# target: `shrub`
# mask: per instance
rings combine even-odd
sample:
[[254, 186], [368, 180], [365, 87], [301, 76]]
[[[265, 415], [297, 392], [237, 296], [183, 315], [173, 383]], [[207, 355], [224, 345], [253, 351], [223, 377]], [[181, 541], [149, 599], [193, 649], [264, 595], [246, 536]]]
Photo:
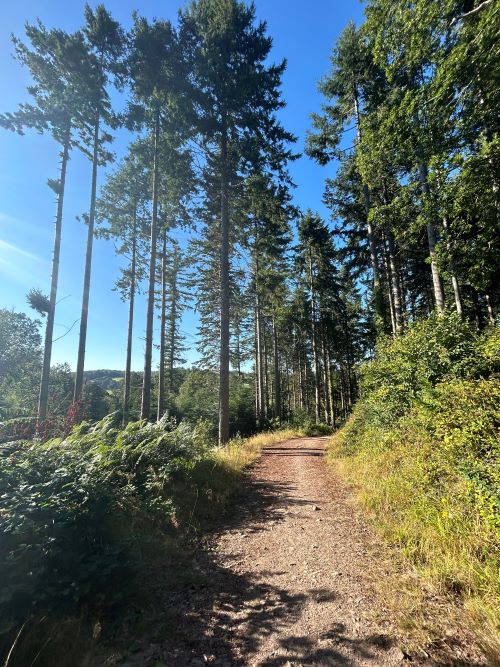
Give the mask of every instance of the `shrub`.
[[110, 415], [93, 426], [84, 423], [74, 428], [70, 436], [45, 442], [19, 441], [0, 445], [0, 487], [2, 491], [0, 509], [0, 578], [2, 585], [0, 596], [0, 641], [10, 639], [14, 629], [31, 617], [54, 613], [59, 615], [70, 614], [90, 604], [94, 607], [115, 605], [127, 593], [131, 579], [160, 551], [167, 536], [178, 530], [180, 515], [185, 516], [184, 498], [194, 486], [198, 495], [211, 480], [206, 471], [207, 460], [213, 468], [215, 461], [204, 421], [194, 426], [163, 421], [156, 424], [136, 422], [119, 431], [115, 425], [115, 415]]
[[361, 369], [362, 395], [348, 424], [332, 439], [331, 452], [343, 474], [357, 486], [361, 500], [370, 510], [378, 526], [389, 541], [400, 546], [403, 552], [419, 569], [421, 574], [446, 592], [461, 596], [470, 610], [482, 641], [491, 651], [500, 653], [498, 642], [500, 583], [498, 576], [500, 565], [500, 379], [498, 375], [500, 352], [500, 337], [497, 330], [488, 330], [480, 335], [470, 330], [455, 317], [434, 317], [417, 324], [395, 341], [384, 341], [378, 349], [376, 358]]

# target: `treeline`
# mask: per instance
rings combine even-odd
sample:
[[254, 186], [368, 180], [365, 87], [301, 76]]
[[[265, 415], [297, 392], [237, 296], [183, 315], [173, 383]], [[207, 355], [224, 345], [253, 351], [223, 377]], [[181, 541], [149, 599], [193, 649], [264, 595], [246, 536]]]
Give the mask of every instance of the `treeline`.
[[319, 85], [326, 99], [322, 113], [313, 116], [314, 129], [308, 139], [307, 152], [322, 165], [338, 160], [336, 174], [327, 181], [325, 199], [337, 224], [335, 231], [344, 241], [342, 252], [349, 269], [361, 278], [369, 274], [372, 288], [372, 305], [378, 333], [399, 334], [411, 321], [436, 309], [441, 314], [447, 305], [479, 327], [493, 321], [498, 297], [500, 206], [499, 192], [500, 156], [498, 103], [499, 95], [499, 52], [500, 6], [493, 1], [449, 0], [440, 3], [421, 0], [411, 3], [369, 0], [366, 4], [365, 21], [358, 30], [351, 22], [341, 34], [331, 54], [331, 69]]
[[[22, 134], [28, 127], [51, 134], [60, 147], [60, 178], [48, 181], [57, 199], [50, 296], [34, 288], [28, 295], [29, 303], [47, 319], [38, 407], [38, 427], [49, 418], [50, 372], [66, 178], [71, 151], [80, 150], [91, 160], [90, 203], [83, 220], [88, 227], [79, 338], [72, 411], [83, 416], [85, 354], [94, 235], [112, 239], [127, 262], [116, 285], [129, 311], [122, 411], [124, 423], [132, 416], [131, 369], [134, 318], [138, 292], [145, 291], [147, 307], [140, 418], [154, 420], [173, 408], [175, 368], [183, 361], [184, 342], [179, 322], [186, 307], [195, 307], [200, 317], [198, 344], [202, 367], [218, 373], [219, 442], [227, 442], [230, 432], [230, 368], [236, 380], [254, 364], [255, 428], [312, 412], [317, 420], [332, 423], [348, 414], [355, 392], [354, 362], [364, 344], [357, 336], [360, 297], [351, 278], [339, 270], [332, 236], [324, 222], [310, 212], [303, 216], [292, 204], [287, 163], [296, 157], [290, 150], [295, 138], [283, 128], [276, 114], [284, 104], [279, 91], [285, 63], [267, 64], [272, 42], [264, 24], [256, 21], [254, 8], [232, 0], [199, 0], [180, 12], [177, 25], [134, 15], [132, 28], [126, 32], [102, 6], [86, 9], [83, 29], [71, 34], [37, 24], [26, 26], [26, 43], [15, 37], [15, 54], [34, 79], [28, 91], [33, 100], [0, 117], [2, 125]], [[115, 166], [98, 194], [98, 171], [114, 158], [109, 149], [113, 131], [120, 125], [129, 129], [133, 137], [126, 156]], [[191, 229], [191, 241], [183, 248], [175, 238], [175, 228]], [[153, 374], [152, 359], [155, 344], [160, 354], [158, 375]], [[299, 242], [295, 248], [292, 221], [299, 219]], [[153, 336], [155, 313], [159, 316], [158, 339]], [[122, 109], [115, 109], [117, 99], [123, 101]]]

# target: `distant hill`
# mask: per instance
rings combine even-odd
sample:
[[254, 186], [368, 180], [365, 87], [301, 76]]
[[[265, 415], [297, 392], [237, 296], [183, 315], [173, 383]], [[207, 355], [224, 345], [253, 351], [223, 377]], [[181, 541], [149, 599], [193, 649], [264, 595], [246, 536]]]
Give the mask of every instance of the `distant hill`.
[[116, 388], [123, 380], [124, 371], [107, 369], [98, 369], [96, 370], [89, 370], [84, 372], [84, 376], [86, 380], [90, 380], [94, 382], [104, 389], [106, 390]]

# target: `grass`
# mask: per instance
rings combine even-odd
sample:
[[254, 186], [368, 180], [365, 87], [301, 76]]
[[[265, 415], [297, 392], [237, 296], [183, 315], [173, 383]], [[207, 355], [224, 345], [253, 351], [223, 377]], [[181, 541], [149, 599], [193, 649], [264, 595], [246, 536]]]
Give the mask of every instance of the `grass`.
[[[381, 592], [403, 631], [410, 637], [410, 650], [424, 650], [428, 645], [439, 643], [455, 628], [469, 627], [495, 666], [500, 664], [500, 603], [499, 552], [500, 536], [495, 498], [485, 485], [486, 473], [476, 460], [467, 460], [471, 455], [458, 450], [457, 440], [464, 439], [465, 428], [455, 432], [452, 419], [440, 435], [429, 431], [424, 409], [417, 407], [406, 417], [387, 428], [356, 424], [357, 416], [330, 441], [329, 458], [342, 477], [354, 487], [359, 502], [368, 513], [376, 530], [405, 564], [396, 578], [381, 578]], [[469, 413], [469, 421], [478, 417], [486, 433], [493, 421], [490, 410]], [[493, 480], [496, 464], [492, 456], [486, 465]], [[476, 388], [476, 399], [486, 391], [484, 384]], [[484, 442], [488, 435], [476, 434], [479, 442]], [[467, 385], [466, 392], [470, 397], [475, 389]], [[474, 478], [470, 470], [480, 471]]]
[[229, 469], [235, 472], [240, 472], [255, 461], [264, 447], [291, 439], [297, 437], [302, 437], [305, 435], [303, 430], [299, 428], [287, 428], [274, 431], [263, 432], [248, 438], [235, 438], [231, 440], [229, 444], [216, 450], [215, 454], [216, 460]]

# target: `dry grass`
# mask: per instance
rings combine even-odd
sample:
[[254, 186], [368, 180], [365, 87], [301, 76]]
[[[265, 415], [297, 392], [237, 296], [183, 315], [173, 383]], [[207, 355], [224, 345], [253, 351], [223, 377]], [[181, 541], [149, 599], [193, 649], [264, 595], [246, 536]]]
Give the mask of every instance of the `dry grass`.
[[329, 450], [330, 464], [353, 487], [357, 501], [367, 513], [376, 532], [381, 536], [388, 548], [391, 565], [374, 583], [401, 632], [409, 652], [424, 655], [432, 646], [432, 652], [444, 658], [449, 650], [448, 641], [458, 636], [465, 642], [476, 640], [486, 653], [492, 666], [500, 666], [500, 646], [498, 592], [498, 575], [493, 572], [496, 560], [493, 552], [486, 556], [494, 537], [484, 521], [474, 520], [469, 507], [464, 504], [463, 482], [449, 478], [446, 496], [431, 495], [424, 481], [426, 461], [436, 443], [424, 437], [411, 444], [403, 435], [394, 437], [390, 447], [380, 441], [381, 433], [364, 433], [363, 443], [355, 453], [345, 454], [345, 433], [340, 432], [331, 439]]
[[216, 452], [215, 456], [220, 463], [235, 472], [241, 471], [257, 459], [262, 449], [267, 446], [288, 440], [295, 437], [304, 437], [303, 430], [289, 428], [267, 432], [263, 432], [249, 438], [233, 438], [227, 446], [219, 448]]

